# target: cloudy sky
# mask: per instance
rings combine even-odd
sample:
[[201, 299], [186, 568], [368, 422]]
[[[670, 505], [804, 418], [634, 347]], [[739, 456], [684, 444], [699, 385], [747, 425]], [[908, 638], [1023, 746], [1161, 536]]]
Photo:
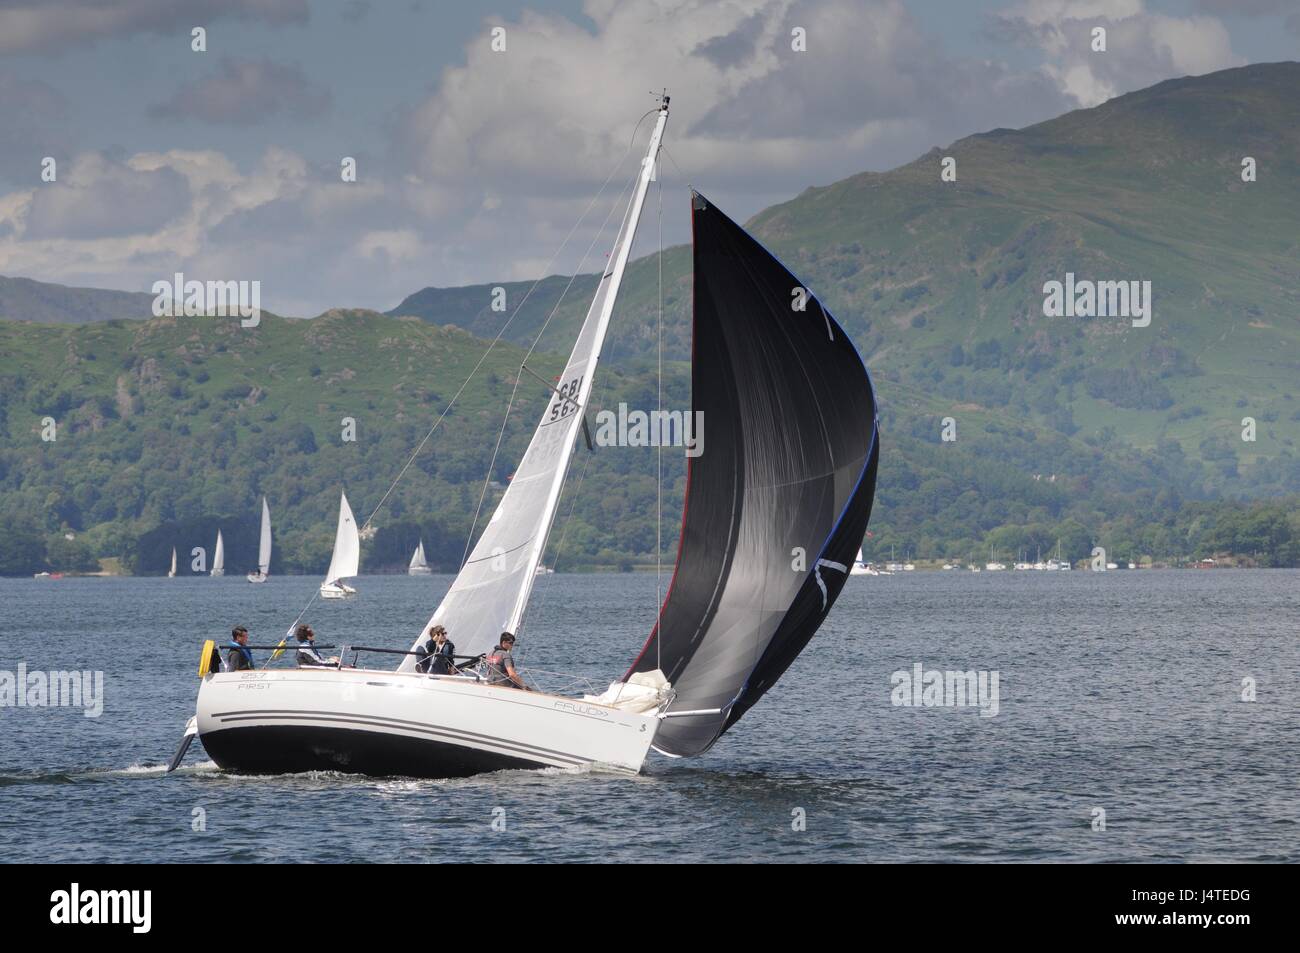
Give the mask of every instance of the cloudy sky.
[[[739, 220], [805, 189], [865, 170], [885, 170], [975, 131], [1021, 126], [1175, 76], [1300, 57], [1300, 0], [542, 0], [478, 5], [450, 0], [187, 0], [0, 0], [0, 274], [141, 292], [179, 269], [190, 279], [260, 280], [265, 308], [307, 316], [338, 305], [388, 309], [419, 287], [529, 278], [578, 267], [616, 195], [636, 168], [628, 147], [639, 117], [655, 103], [649, 91], [668, 87], [673, 100], [662, 179], [664, 243], [687, 240], [685, 184], [693, 183]], [[562, 249], [566, 236], [611, 173], [611, 189]], [[657, 245], [652, 208], [636, 250], [642, 255]], [[1100, 24], [1109, 29], [1106, 54], [1090, 52], [1090, 30]], [[357, 182], [341, 182], [340, 161], [356, 158]], [[57, 161], [57, 182], [41, 182], [42, 159]], [[191, 29], [206, 28], [206, 52], [191, 50]], [[805, 30], [807, 51], [791, 50], [793, 29]], [[496, 27], [505, 29], [505, 51], [491, 49]]]

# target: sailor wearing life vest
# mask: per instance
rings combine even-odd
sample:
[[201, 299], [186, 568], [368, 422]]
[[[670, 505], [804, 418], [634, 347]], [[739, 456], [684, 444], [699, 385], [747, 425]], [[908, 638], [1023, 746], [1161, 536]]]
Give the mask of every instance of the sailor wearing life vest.
[[223, 665], [223, 670], [229, 672], [255, 669], [252, 652], [248, 645], [248, 630], [242, 626], [237, 626], [232, 630], [231, 641], [227, 648], [226, 660]]
[[484, 659], [488, 683], [492, 685], [530, 690], [516, 670], [512, 653], [516, 638], [511, 632], [502, 632], [498, 643]]

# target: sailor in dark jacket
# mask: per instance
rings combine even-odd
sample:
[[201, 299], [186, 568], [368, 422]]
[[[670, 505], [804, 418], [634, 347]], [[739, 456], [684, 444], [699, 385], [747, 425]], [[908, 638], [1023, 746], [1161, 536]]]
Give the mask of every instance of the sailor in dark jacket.
[[314, 646], [315, 632], [307, 624], [299, 624], [295, 632], [297, 643], [296, 661], [299, 668], [337, 668], [339, 661], [337, 657], [325, 658], [321, 656]]
[[424, 654], [416, 664], [417, 671], [435, 675], [451, 675], [456, 673], [454, 658], [455, 646], [448, 638], [446, 629], [440, 625], [434, 625], [429, 630], [430, 640], [424, 647]]
[[248, 630], [242, 626], [237, 626], [232, 631], [231, 642], [227, 647], [227, 654], [225, 666], [226, 671], [234, 671], [251, 670], [255, 668], [252, 652], [248, 645]]

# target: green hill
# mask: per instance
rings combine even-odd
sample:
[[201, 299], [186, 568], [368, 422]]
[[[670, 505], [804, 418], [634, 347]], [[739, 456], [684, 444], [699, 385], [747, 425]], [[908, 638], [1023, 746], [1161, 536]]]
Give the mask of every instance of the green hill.
[[0, 318], [45, 323], [78, 324], [119, 319], [144, 319], [151, 316], [154, 296], [150, 294], [68, 286], [0, 275]]
[[[868, 554], [966, 558], [1062, 545], [1076, 559], [1098, 542], [1114, 555], [1170, 559], [1230, 551], [1265, 564], [1300, 563], [1298, 489], [1300, 259], [1300, 64], [1274, 64], [1170, 82], [1029, 128], [970, 137], [889, 173], [860, 175], [801, 195], [756, 216], [749, 225], [835, 312], [869, 360], [881, 401], [884, 456]], [[169, 318], [62, 326], [0, 321], [0, 573], [87, 566], [117, 555], [134, 572], [162, 572], [174, 544], [183, 554], [225, 532], [230, 572], [252, 567], [259, 496], [268, 495], [276, 528], [276, 571], [321, 571], [328, 559], [340, 488], [363, 522], [505, 321], [484, 287], [419, 292], [389, 315], [335, 310], [306, 322], [266, 316], [255, 330], [233, 319]], [[541, 286], [378, 515], [363, 565], [401, 567], [421, 534], [434, 562], [458, 565], [521, 356], [568, 280], [552, 276]], [[572, 566], [630, 567], [655, 561], [655, 454], [647, 448], [580, 449], [551, 550]], [[593, 407], [655, 407], [654, 344], [658, 262], [633, 262], [615, 317]], [[1047, 318], [1042, 285], [1069, 272], [1090, 280], [1151, 280], [1156, 304], [1149, 328], [1114, 318]], [[689, 248], [665, 252], [668, 407], [688, 402]], [[483, 509], [508, 479], [547, 396], [525, 375]], [[543, 376], [557, 372], [589, 298], [592, 278], [577, 280], [531, 363]], [[664, 559], [671, 565], [683, 481], [681, 457], [669, 453]], [[940, 182], [940, 157], [957, 158], [957, 182]], [[1258, 162], [1258, 182], [1240, 181], [1243, 155]], [[1241, 419], [1257, 420], [1257, 441], [1241, 441]], [[58, 422], [57, 441], [41, 440], [46, 416]], [[954, 419], [957, 441], [941, 441], [942, 420]], [[342, 440], [344, 417], [355, 419], [356, 442]], [[510, 307], [528, 286], [507, 285]]]
[[[1167, 82], [1018, 131], [1004, 129], [969, 137], [886, 174], [865, 173], [803, 194], [754, 217], [746, 226], [816, 291], [856, 339], [879, 382], [905, 384], [934, 396], [934, 408], [959, 417], [976, 406], [1064, 433], [1151, 450], [1176, 444], [1188, 459], [1209, 464], [1201, 492], [1258, 497], [1300, 488], [1296, 457], [1300, 432], [1300, 112], [1300, 62], [1252, 66]], [[1117, 318], [1048, 318], [1043, 315], [1043, 284], [1069, 273], [1090, 280], [1146, 280], [1152, 283], [1155, 316], [1146, 329]], [[503, 317], [488, 310], [490, 288], [425, 289], [392, 311], [496, 334]], [[657, 259], [643, 258], [629, 266], [617, 320], [642, 329], [610, 348], [614, 360], [652, 348], [658, 283]], [[689, 339], [689, 249], [680, 246], [665, 251], [665, 311], [670, 354], [685, 357]], [[510, 330], [511, 340], [530, 341], [567, 278], [548, 277]], [[548, 341], [570, 340], [584, 310], [592, 276], [581, 276], [546, 333]], [[940, 160], [949, 155], [957, 162], [956, 182], [940, 182]], [[1243, 183], [1240, 164], [1246, 155], [1257, 160], [1257, 181]], [[1255, 443], [1239, 439], [1247, 415], [1258, 424]], [[506, 284], [511, 302], [528, 287]], [[880, 387], [887, 405], [893, 388]]]

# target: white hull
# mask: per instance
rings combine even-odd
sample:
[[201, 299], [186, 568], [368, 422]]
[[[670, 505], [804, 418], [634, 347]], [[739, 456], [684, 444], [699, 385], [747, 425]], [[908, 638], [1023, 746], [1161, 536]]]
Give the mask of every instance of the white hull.
[[427, 567], [412, 567], [408, 568], [408, 575], [413, 576], [429, 576], [433, 574], [431, 568]]
[[247, 578], [248, 582], [253, 583], [265, 583], [269, 577], [258, 572], [259, 573], [248, 573]]
[[344, 599], [352, 597], [356, 595], [357, 591], [356, 589], [343, 583], [330, 583], [322, 584], [319, 590], [320, 597], [323, 599]]
[[660, 722], [656, 714], [639, 714], [577, 699], [486, 685], [469, 677], [437, 677], [383, 670], [351, 669], [276, 669], [207, 675], [202, 681], [197, 702], [197, 731], [211, 759], [224, 769], [255, 773], [286, 773], [314, 770], [334, 770], [375, 775], [451, 777], [510, 768], [600, 766], [633, 774], [640, 770]]

